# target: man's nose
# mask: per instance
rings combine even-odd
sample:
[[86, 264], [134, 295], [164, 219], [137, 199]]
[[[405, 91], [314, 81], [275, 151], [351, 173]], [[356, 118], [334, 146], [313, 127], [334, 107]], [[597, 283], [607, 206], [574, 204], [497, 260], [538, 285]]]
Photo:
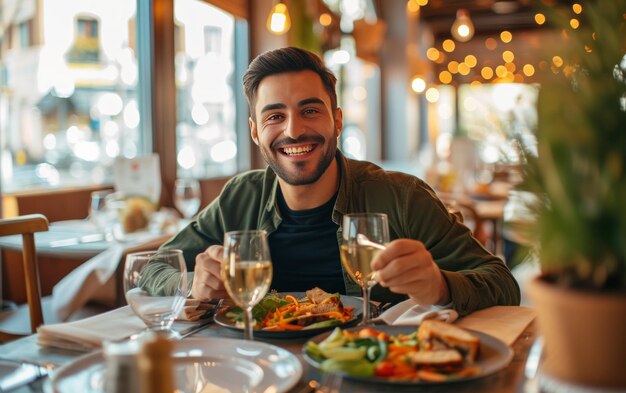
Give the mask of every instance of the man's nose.
[[291, 116], [288, 121], [285, 128], [284, 133], [287, 136], [293, 139], [298, 139], [298, 137], [305, 133], [305, 129], [304, 122], [300, 121], [297, 117]]

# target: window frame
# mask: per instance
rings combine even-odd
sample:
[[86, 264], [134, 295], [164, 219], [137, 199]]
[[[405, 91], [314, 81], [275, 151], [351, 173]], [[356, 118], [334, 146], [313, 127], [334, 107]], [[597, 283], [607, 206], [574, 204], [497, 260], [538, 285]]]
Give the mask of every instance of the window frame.
[[[159, 154], [161, 165], [162, 188], [161, 205], [172, 206], [173, 202], [171, 194], [177, 175], [177, 154], [176, 137], [177, 111], [172, 108], [172, 102], [176, 102], [175, 69], [175, 39], [174, 0], [155, 0], [148, 2], [137, 0], [136, 35], [140, 43], [149, 42], [149, 45], [138, 45], [137, 57], [139, 77], [137, 88], [143, 142], [144, 154], [155, 153]], [[235, 79], [241, 80], [249, 59], [249, 46], [246, 42], [249, 38], [249, 30], [247, 25], [249, 4], [247, 0], [232, 1], [202, 0], [207, 3], [218, 7], [234, 15], [236, 19], [235, 24]], [[243, 96], [243, 88], [240, 83], [235, 83], [235, 92], [237, 112], [235, 124], [237, 136], [237, 171], [249, 169], [252, 161], [250, 141], [248, 135], [248, 115], [247, 104]]]

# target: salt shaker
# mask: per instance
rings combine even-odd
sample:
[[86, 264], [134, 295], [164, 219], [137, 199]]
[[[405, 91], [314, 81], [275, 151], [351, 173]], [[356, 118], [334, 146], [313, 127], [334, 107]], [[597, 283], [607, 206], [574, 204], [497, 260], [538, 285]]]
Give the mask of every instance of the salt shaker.
[[140, 393], [174, 393], [174, 363], [172, 359], [173, 342], [162, 336], [156, 335], [143, 343], [138, 356], [138, 361], [140, 380]]

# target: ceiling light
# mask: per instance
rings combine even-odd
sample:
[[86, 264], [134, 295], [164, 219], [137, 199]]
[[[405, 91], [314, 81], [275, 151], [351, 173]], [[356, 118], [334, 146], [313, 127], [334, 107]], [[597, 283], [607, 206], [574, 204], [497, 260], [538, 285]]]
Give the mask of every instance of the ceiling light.
[[268, 17], [267, 22], [267, 29], [272, 33], [277, 35], [286, 33], [291, 27], [291, 22], [287, 7], [284, 3], [278, 2], [272, 9]]
[[451, 31], [452, 36], [459, 42], [464, 42], [468, 41], [473, 37], [474, 33], [474, 26], [470, 18], [469, 13], [466, 9], [459, 9], [457, 12], [457, 16], [455, 21], [452, 26]]

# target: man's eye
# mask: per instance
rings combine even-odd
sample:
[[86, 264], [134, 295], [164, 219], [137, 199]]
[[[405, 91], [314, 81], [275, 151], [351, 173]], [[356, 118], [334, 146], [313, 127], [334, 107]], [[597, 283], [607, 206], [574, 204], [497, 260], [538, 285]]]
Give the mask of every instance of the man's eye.
[[282, 118], [282, 115], [278, 114], [273, 114], [267, 117], [267, 121], [273, 121], [278, 120]]
[[308, 109], [304, 109], [303, 113], [307, 115], [315, 114], [319, 112], [317, 109], [313, 108], [306, 108]]

